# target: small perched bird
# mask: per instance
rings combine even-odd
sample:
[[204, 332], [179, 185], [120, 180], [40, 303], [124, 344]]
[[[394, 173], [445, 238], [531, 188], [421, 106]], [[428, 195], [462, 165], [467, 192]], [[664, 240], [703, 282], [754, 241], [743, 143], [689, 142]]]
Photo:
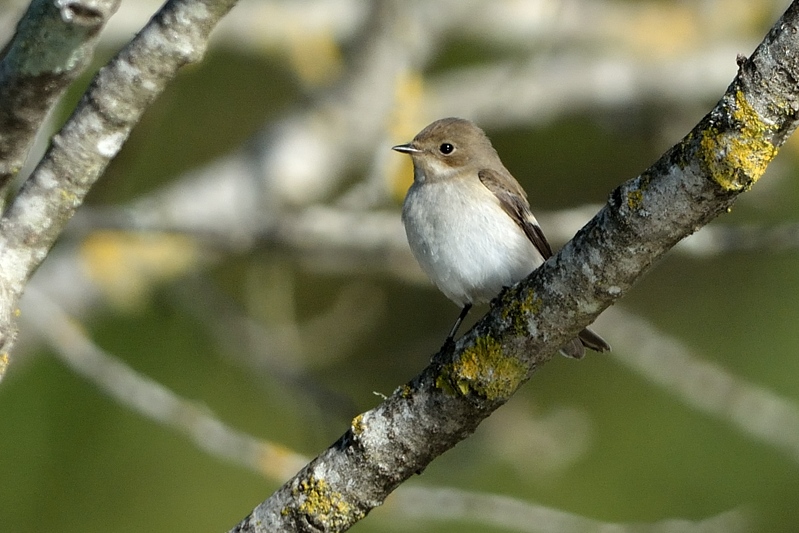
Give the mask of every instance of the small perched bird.
[[[402, 218], [411, 250], [424, 271], [440, 290], [462, 309], [445, 343], [450, 344], [473, 304], [491, 301], [505, 287], [510, 286], [526, 277], [552, 255], [552, 250], [530, 209], [525, 191], [504, 166], [486, 134], [471, 121], [458, 118], [445, 118], [434, 122], [422, 130], [411, 142], [393, 147], [396, 151], [409, 154], [413, 160], [414, 180], [404, 200]], [[610, 346], [597, 334], [587, 328], [560, 350], [565, 356], [579, 359], [585, 355], [585, 347], [601, 352], [610, 350]]]

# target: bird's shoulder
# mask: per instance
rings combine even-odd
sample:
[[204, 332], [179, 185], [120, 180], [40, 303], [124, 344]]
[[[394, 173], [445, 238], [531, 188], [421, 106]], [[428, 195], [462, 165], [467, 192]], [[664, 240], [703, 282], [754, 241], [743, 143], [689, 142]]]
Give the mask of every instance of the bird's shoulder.
[[483, 185], [496, 195], [502, 194], [505, 195], [509, 194], [518, 197], [520, 201], [529, 207], [527, 200], [527, 195], [525, 191], [518, 182], [505, 168], [500, 169], [486, 168], [478, 170], [478, 176]]
[[521, 186], [506, 169], [499, 170], [488, 168], [478, 170], [478, 177], [480, 181], [497, 199], [502, 208], [524, 232], [541, 254], [546, 259], [553, 255], [551, 247], [530, 209], [526, 193]]

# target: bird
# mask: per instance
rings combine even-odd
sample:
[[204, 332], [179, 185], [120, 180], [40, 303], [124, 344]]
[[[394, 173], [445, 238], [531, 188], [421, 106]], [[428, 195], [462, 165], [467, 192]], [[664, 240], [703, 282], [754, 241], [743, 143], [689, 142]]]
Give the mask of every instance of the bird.
[[[403, 202], [402, 219], [411, 251], [422, 269], [443, 294], [460, 307], [461, 311], [443, 346], [451, 345], [460, 326], [474, 304], [489, 302], [503, 290], [526, 277], [553, 255], [552, 249], [531, 210], [525, 190], [505, 167], [484, 131], [473, 122], [466, 119], [451, 117], [437, 120], [423, 129], [409, 143], [393, 146], [392, 150], [409, 155], [412, 159], [414, 179]], [[578, 360], [585, 356], [585, 347], [598, 352], [610, 351], [609, 343], [587, 327], [559, 351], [564, 355]]]

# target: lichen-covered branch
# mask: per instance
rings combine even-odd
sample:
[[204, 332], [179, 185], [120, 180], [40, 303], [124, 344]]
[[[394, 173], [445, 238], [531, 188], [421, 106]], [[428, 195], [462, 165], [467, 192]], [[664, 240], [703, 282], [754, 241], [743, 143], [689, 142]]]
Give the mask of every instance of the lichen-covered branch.
[[170, 0], [137, 36], [107, 65], [100, 70], [72, 116], [53, 140], [50, 148], [3, 215], [0, 225], [0, 354], [7, 353], [15, 336], [15, 320], [16, 304], [29, 277], [45, 257], [66, 223], [123, 144], [143, 113], [174, 76], [180, 67], [202, 57], [211, 31], [222, 16], [234, 6], [236, 0]]
[[0, 64], [0, 195], [4, 194], [9, 182], [21, 168], [34, 141], [35, 135], [47, 115], [64, 91], [90, 63], [101, 30], [118, 8], [120, 0], [33, 0], [18, 25], [16, 34]]
[[349, 430], [232, 530], [238, 532], [342, 532], [357, 522], [406, 479], [425, 468], [433, 459], [472, 433], [478, 424], [503, 403], [568, 340], [626, 293], [639, 278], [676, 243], [728, 209], [740, 194], [754, 185], [797, 124], [799, 96], [799, 2], [794, 2], [749, 59], [739, 58], [739, 73], [718, 104], [690, 133], [640, 176], [621, 185], [612, 193], [606, 206], [556, 255], [523, 282], [505, 291], [494, 303], [492, 310], [448, 352], [439, 353], [422, 373], [375, 408], [355, 418]]

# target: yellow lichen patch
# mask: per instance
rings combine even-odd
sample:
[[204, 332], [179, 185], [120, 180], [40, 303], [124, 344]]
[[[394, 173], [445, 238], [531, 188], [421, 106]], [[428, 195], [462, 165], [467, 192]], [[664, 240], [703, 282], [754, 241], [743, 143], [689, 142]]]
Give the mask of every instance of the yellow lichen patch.
[[194, 241], [186, 236], [159, 234], [143, 235], [118, 231], [103, 231], [93, 233], [82, 243], [81, 254], [86, 269], [89, 275], [106, 294], [113, 303], [121, 307], [129, 308], [141, 305], [155, 284], [176, 277], [195, 265], [199, 257], [199, 251]]
[[351, 429], [354, 435], [358, 436], [362, 433], [366, 426], [363, 423], [363, 414], [359, 414], [352, 420], [351, 425]]
[[700, 141], [701, 155], [713, 180], [725, 190], [730, 192], [748, 189], [762, 176], [771, 160], [776, 156], [778, 149], [766, 138], [771, 127], [760, 119], [759, 115], [746, 100], [742, 92], [738, 90], [735, 94], [735, 101], [731, 114], [737, 125], [737, 129], [733, 131], [719, 131], [715, 126], [711, 126], [702, 132]]
[[297, 510], [301, 513], [315, 517], [315, 521], [324, 524], [328, 530], [336, 530], [341, 527], [345, 527], [360, 519], [364, 516], [363, 512], [354, 508], [344, 500], [341, 494], [331, 489], [325, 480], [313, 476], [301, 481], [293, 491], [293, 495], [301, 501]]
[[630, 210], [637, 210], [641, 207], [643, 199], [643, 192], [639, 189], [636, 189], [628, 191], [627, 196], [627, 205]]
[[507, 398], [516, 390], [525, 378], [527, 369], [519, 360], [505, 354], [501, 344], [494, 338], [486, 336], [478, 338], [474, 346], [465, 349], [456, 362], [449, 369], [451, 376], [451, 382], [455, 383], [462, 394], [466, 395], [472, 393], [489, 400], [499, 400]]
[[503, 320], [513, 319], [513, 327], [515, 335], [526, 335], [528, 328], [527, 316], [539, 313], [543, 304], [543, 300], [533, 291], [525, 291], [521, 294], [516, 294], [512, 291], [508, 291], [503, 294], [501, 305], [502, 304], [504, 308], [502, 315]]

